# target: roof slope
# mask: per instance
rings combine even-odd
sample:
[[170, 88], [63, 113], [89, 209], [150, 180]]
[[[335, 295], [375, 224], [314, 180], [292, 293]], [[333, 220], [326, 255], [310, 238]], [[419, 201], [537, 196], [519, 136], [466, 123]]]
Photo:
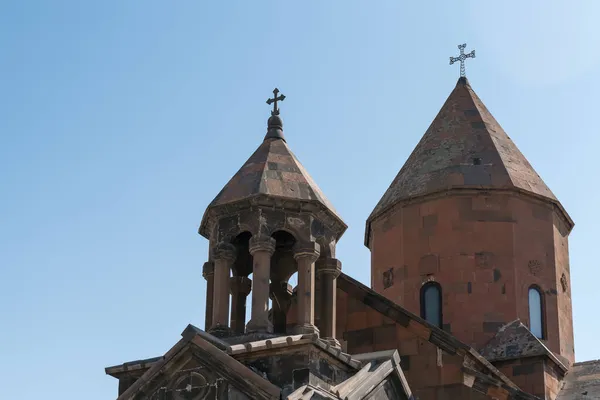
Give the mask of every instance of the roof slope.
[[380, 294], [342, 272], [337, 280], [337, 287], [351, 297], [359, 301], [392, 320], [399, 325], [404, 327], [422, 339], [431, 343], [440, 349], [451, 355], [457, 354], [463, 356], [475, 369], [463, 366], [463, 371], [474, 377], [473, 389], [490, 397], [497, 397], [498, 390], [504, 392], [509, 399], [535, 400], [539, 398], [522, 391], [510, 380], [475, 350], [462, 342], [449, 333], [436, 327]]
[[318, 386], [306, 385], [299, 388], [287, 397], [287, 400], [301, 400], [322, 399], [345, 400], [385, 399], [404, 400], [414, 399], [412, 394], [400, 365], [400, 357], [396, 350], [389, 358], [380, 362], [375, 360], [367, 362], [365, 366], [353, 376], [341, 383], [335, 386], [324, 385]]
[[588, 400], [600, 398], [600, 360], [596, 360], [578, 363], [575, 363], [565, 378], [563, 386], [556, 400]]
[[488, 342], [479, 353], [491, 362], [518, 358], [540, 356], [546, 356], [552, 359], [564, 372], [567, 368], [547, 347], [544, 343], [540, 340], [519, 320], [515, 320], [499, 329], [498, 333]]
[[461, 77], [441, 109], [420, 141], [369, 217], [370, 221], [397, 202], [451, 188], [489, 188], [516, 189], [547, 198], [555, 202], [559, 202], [554, 195], [488, 110], [473, 90], [466, 78]]
[[209, 370], [226, 379], [231, 385], [245, 393], [253, 399], [270, 400], [279, 400], [281, 392], [279, 388], [254, 372], [221, 349], [221, 341], [195, 327], [189, 325], [182, 334], [183, 338], [162, 357], [151, 366], [141, 377], [119, 396], [117, 400], [130, 400], [146, 398], [156, 391], [172, 373], [184, 365], [181, 361], [186, 359], [186, 354], [194, 353]]
[[312, 201], [321, 203], [337, 216], [335, 209], [290, 149], [284, 140], [280, 138], [271, 138], [267, 137], [259, 147], [225, 186], [211, 203], [209, 208], [245, 199], [259, 195], [265, 195], [281, 197], [293, 200]]

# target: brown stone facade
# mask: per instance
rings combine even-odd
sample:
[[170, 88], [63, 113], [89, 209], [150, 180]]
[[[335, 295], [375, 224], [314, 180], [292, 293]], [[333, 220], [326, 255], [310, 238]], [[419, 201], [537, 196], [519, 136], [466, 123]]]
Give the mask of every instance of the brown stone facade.
[[[445, 193], [398, 205], [371, 223], [370, 243], [372, 268], [372, 288], [415, 314], [420, 314], [420, 291], [425, 282], [434, 281], [441, 285], [443, 301], [443, 329], [450, 332], [460, 340], [478, 349], [493, 337], [501, 326], [518, 319], [527, 324], [529, 319], [528, 290], [533, 284], [543, 291], [545, 344], [553, 351], [572, 363], [574, 358], [572, 317], [569, 276], [567, 234], [566, 224], [552, 205], [529, 196], [511, 192], [470, 190]], [[393, 284], [388, 278], [393, 270]]]
[[337, 328], [342, 333], [339, 337], [344, 349], [359, 358], [365, 354], [373, 354], [397, 351], [400, 356], [400, 364], [416, 398], [423, 400], [452, 399], [538, 399], [521, 390], [502, 373], [477, 352], [448, 333], [437, 328], [346, 275], [342, 274], [338, 282], [338, 317]]

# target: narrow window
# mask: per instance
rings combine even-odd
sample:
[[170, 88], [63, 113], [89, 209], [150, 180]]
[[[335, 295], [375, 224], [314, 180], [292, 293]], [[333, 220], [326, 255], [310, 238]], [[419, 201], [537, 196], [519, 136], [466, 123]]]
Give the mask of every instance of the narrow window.
[[441, 286], [435, 282], [429, 282], [422, 287], [421, 292], [421, 317], [436, 327], [442, 328], [442, 301]]
[[539, 339], [544, 339], [543, 319], [544, 315], [543, 310], [543, 301], [541, 292], [538, 287], [533, 286], [529, 288], [529, 323], [531, 332]]

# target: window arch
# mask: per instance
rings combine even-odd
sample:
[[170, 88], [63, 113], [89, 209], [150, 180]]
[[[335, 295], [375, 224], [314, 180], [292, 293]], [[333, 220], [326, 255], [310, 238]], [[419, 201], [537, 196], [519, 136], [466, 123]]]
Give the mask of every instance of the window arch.
[[536, 286], [531, 286], [528, 291], [529, 315], [529, 326], [531, 331], [536, 337], [540, 339], [544, 339], [544, 308], [542, 291]]
[[421, 287], [421, 317], [436, 327], [442, 328], [442, 293], [441, 286], [436, 282], [429, 282]]

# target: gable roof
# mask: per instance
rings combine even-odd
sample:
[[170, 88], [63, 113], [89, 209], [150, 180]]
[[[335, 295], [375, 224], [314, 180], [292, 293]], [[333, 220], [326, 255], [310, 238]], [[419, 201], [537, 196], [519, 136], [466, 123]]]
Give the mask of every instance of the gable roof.
[[518, 358], [540, 356], [547, 356], [558, 366], [565, 372], [569, 369], [548, 349], [544, 343], [540, 340], [519, 320], [516, 320], [501, 327], [495, 336], [480, 350], [480, 354], [486, 358], [489, 362], [507, 360]]
[[560, 205], [556, 197], [495, 119], [474, 91], [465, 77], [461, 77], [439, 112], [369, 217], [369, 222], [398, 202], [449, 189], [460, 188], [510, 189], [528, 193]]
[[117, 400], [130, 400], [139, 399], [142, 394], [151, 395], [156, 380], [164, 377], [165, 372], [177, 365], [177, 361], [190, 351], [200, 355], [203, 363], [213, 371], [225, 378], [234, 386], [254, 399], [267, 400], [280, 400], [280, 389], [242, 364], [209, 341], [198, 333], [199, 329], [190, 325], [182, 334], [183, 338], [174, 346], [158, 361], [153, 364], [138, 380], [119, 396]]
[[287, 397], [287, 400], [331, 399], [342, 400], [360, 400], [373, 398], [372, 396], [386, 380], [394, 380], [397, 388], [393, 398], [395, 400], [405, 400], [414, 399], [405, 377], [400, 366], [400, 357], [397, 351], [394, 351], [391, 356], [381, 362], [374, 360], [366, 362], [364, 366], [353, 376], [341, 383], [335, 386], [318, 386], [306, 385], [298, 389]]
[[497, 396], [499, 389], [512, 399], [538, 399], [537, 397], [522, 391], [510, 380], [474, 349], [460, 341], [451, 334], [436, 327], [347, 275], [342, 272], [337, 279], [337, 287], [352, 297], [394, 321], [413, 333], [418, 337], [429, 342], [449, 354], [463, 356], [467, 362], [463, 365], [463, 371], [467, 373], [473, 377], [472, 388], [490, 397]]

